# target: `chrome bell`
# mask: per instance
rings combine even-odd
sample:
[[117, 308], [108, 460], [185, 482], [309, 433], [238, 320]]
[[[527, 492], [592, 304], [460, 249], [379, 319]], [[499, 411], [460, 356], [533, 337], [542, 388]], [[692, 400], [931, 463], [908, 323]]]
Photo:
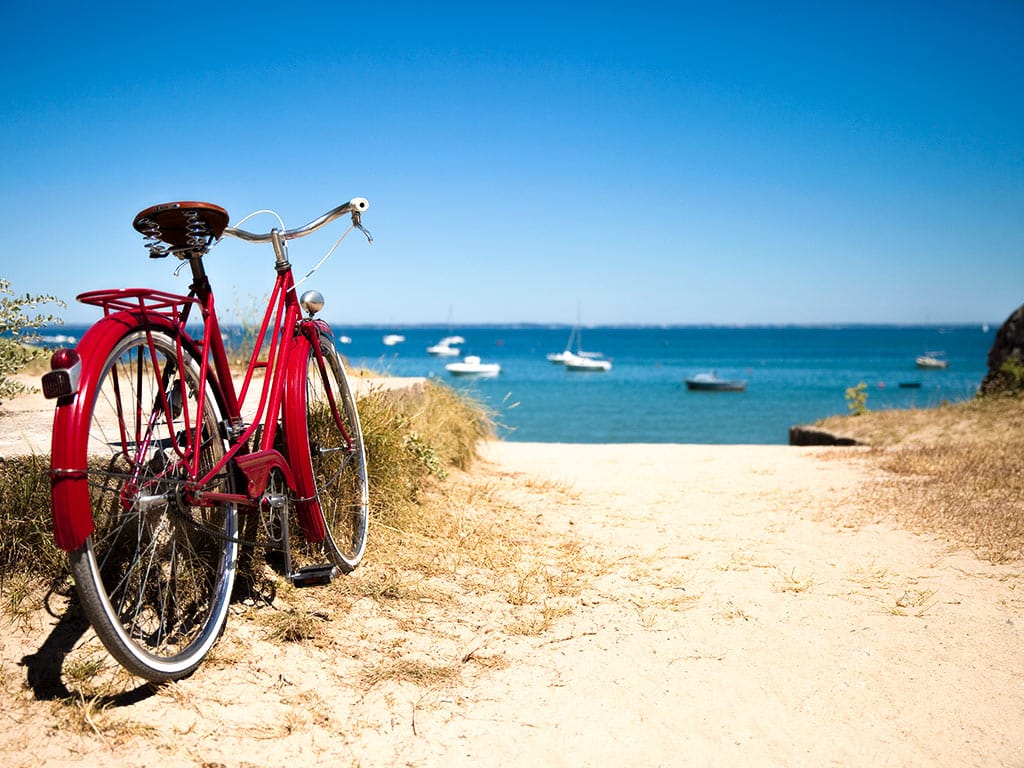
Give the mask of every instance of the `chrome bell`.
[[319, 291], [313, 290], [309, 290], [300, 295], [300, 306], [312, 317], [317, 313], [322, 310], [325, 302], [323, 295]]

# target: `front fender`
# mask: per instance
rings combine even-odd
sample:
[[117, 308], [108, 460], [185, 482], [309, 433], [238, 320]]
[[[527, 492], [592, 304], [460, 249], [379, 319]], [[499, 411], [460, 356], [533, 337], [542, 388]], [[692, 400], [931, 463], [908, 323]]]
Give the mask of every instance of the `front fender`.
[[78, 391], [75, 395], [57, 400], [52, 431], [50, 479], [54, 535], [56, 545], [67, 552], [80, 548], [94, 528], [89, 492], [87, 472], [88, 429], [97, 389], [108, 354], [115, 344], [125, 335], [139, 329], [164, 330], [176, 336], [179, 327], [169, 320], [158, 316], [143, 318], [132, 312], [120, 312], [108, 316], [91, 326], [75, 349], [83, 362]]
[[330, 336], [325, 324], [315, 321], [303, 327], [297, 335], [286, 367], [283, 416], [286, 450], [293, 471], [299, 498], [297, 504], [297, 515], [307, 540], [313, 542], [323, 541], [326, 533], [316, 494], [316, 484], [313, 476], [306, 419], [306, 384], [309, 356], [313, 354], [312, 343], [319, 343], [321, 336], [329, 340]]

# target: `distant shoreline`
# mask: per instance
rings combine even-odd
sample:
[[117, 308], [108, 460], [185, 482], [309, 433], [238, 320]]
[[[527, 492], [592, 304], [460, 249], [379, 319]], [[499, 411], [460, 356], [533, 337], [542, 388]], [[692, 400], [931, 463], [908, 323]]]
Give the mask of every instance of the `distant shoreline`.
[[[716, 330], [771, 330], [794, 329], [833, 331], [850, 329], [957, 330], [977, 328], [983, 332], [996, 332], [1004, 320], [943, 322], [941, 323], [853, 322], [775, 323], [582, 323], [583, 328], [610, 330]], [[425, 330], [430, 329], [454, 330], [477, 329], [550, 330], [571, 329], [574, 324], [570, 322], [553, 321], [549, 322], [474, 322], [450, 323], [439, 321], [381, 323], [356, 323], [334, 320], [327, 318], [327, 322], [334, 328], [380, 331], [399, 329]], [[101, 318], [98, 316], [90, 320], [43, 327], [38, 332], [45, 335], [54, 335], [72, 329], [86, 329]], [[222, 329], [239, 328], [239, 323], [221, 322]]]

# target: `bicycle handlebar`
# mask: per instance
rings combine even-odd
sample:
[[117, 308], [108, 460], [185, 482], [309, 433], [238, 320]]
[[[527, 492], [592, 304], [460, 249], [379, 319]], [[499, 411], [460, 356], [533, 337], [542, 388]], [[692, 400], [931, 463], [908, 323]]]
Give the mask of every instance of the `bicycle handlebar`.
[[357, 197], [337, 207], [299, 228], [280, 231], [274, 230], [264, 234], [258, 234], [232, 227], [228, 227], [223, 230], [223, 235], [235, 237], [246, 241], [259, 243], [272, 242], [275, 232], [280, 241], [287, 241], [305, 236], [340, 217], [350, 213], [354, 225], [365, 233], [360, 222], [360, 214], [369, 208], [369, 201], [365, 198]]

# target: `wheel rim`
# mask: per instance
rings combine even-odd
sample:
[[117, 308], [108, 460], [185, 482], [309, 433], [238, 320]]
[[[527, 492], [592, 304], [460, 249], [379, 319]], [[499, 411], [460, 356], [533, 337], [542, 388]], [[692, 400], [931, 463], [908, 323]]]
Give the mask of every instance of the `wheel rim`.
[[[323, 358], [327, 374], [326, 386], [315, 353], [310, 354], [306, 382], [306, 423], [315, 490], [327, 533], [324, 544], [328, 554], [342, 568], [350, 570], [357, 565], [364, 552], [368, 518], [368, 493], [365, 454], [357, 412], [344, 372], [336, 355], [325, 348]], [[339, 428], [331, 406], [333, 399], [342, 422]]]

